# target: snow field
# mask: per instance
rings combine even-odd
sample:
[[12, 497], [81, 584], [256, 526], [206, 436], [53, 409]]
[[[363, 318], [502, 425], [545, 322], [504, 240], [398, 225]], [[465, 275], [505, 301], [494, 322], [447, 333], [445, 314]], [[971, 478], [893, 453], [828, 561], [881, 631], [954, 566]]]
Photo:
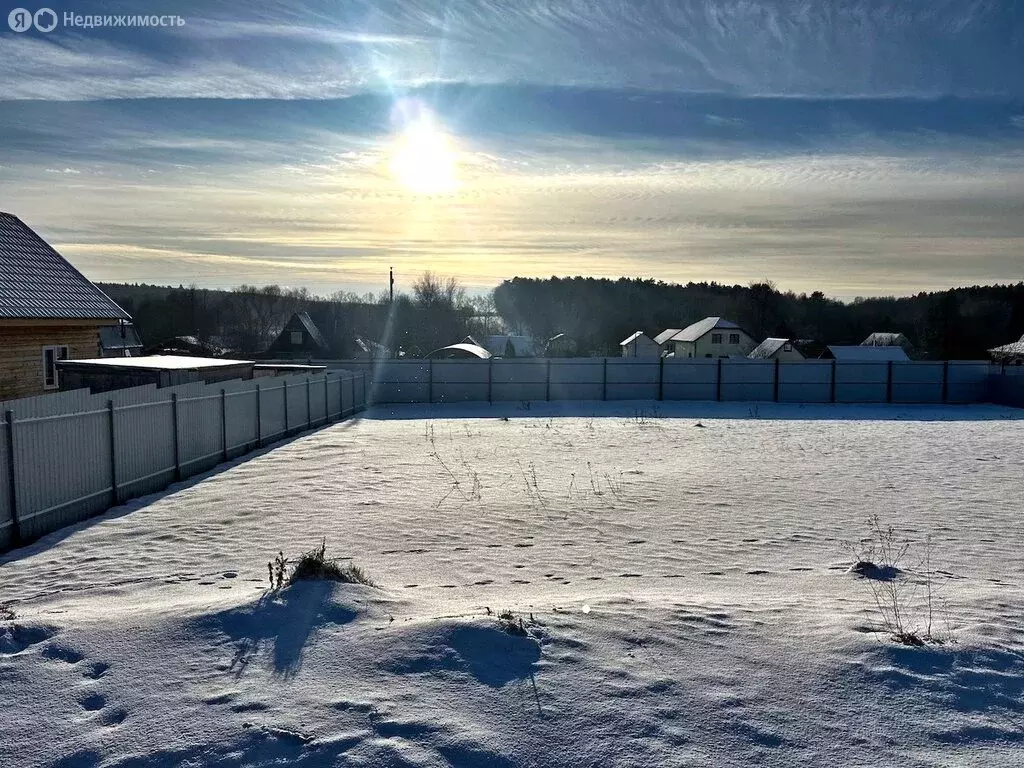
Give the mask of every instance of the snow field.
[[[0, 621], [0, 760], [17, 765], [415, 765], [419, 766], [1018, 765], [1024, 763], [1024, 646], [1022, 642], [1024, 535], [1017, 519], [1024, 481], [1019, 412], [984, 406], [939, 409], [640, 403], [608, 405], [411, 406], [374, 409], [359, 421], [333, 425], [0, 557], [0, 602], [8, 601], [16, 617]], [[918, 543], [931, 537], [943, 631], [957, 642], [924, 650], [896, 646], [879, 633], [872, 597], [863, 581], [844, 572], [872, 513]], [[267, 562], [280, 550], [293, 557], [326, 537], [328, 554], [355, 559], [380, 587], [308, 583], [267, 595]], [[524, 619], [529, 638], [503, 632], [493, 615], [507, 608]]]

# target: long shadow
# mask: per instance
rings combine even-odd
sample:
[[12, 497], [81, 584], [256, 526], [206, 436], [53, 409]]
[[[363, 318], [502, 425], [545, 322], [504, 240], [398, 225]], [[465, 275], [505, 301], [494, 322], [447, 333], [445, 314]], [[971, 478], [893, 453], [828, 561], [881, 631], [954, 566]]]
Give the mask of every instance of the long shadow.
[[312, 427], [307, 430], [267, 443], [263, 446], [217, 465], [210, 469], [173, 483], [162, 490], [136, 497], [84, 520], [65, 526], [19, 547], [0, 553], [0, 566], [39, 554], [67, 538], [101, 523], [131, 514], [161, 499], [192, 487], [210, 478], [297, 441], [329, 429], [351, 430], [364, 418], [364, 412], [360, 412], [344, 420]]
[[572, 417], [579, 418], [617, 418], [640, 419], [650, 422], [663, 418], [850, 421], [885, 421], [946, 422], [1024, 420], [1024, 411], [1008, 407], [986, 404], [956, 405], [880, 404], [811, 404], [760, 402], [749, 402], [625, 400], [618, 401], [532, 401], [487, 403], [465, 402], [418, 404], [373, 404], [362, 416], [368, 420], [396, 420], [480, 418], [506, 419]]
[[299, 672], [307, 645], [322, 626], [347, 624], [356, 618], [356, 612], [346, 606], [334, 603], [331, 599], [339, 585], [334, 582], [321, 580], [298, 582], [278, 592], [268, 593], [252, 605], [231, 609], [195, 620], [193, 628], [204, 635], [226, 635], [235, 644], [235, 652], [228, 670], [237, 677], [242, 676], [251, 662], [268, 644], [272, 645], [271, 657], [274, 673], [291, 678]]

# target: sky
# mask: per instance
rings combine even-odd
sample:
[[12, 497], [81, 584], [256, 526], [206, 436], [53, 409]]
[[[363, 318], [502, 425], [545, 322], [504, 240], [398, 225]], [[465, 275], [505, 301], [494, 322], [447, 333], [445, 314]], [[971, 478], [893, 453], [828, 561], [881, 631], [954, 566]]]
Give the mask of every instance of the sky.
[[[348, 2], [109, 2], [51, 6], [61, 21], [52, 32], [10, 30], [8, 0], [0, 8], [0, 209], [20, 216], [93, 280], [221, 287], [274, 283], [318, 292], [381, 290], [393, 265], [400, 290], [426, 269], [456, 277], [475, 292], [516, 276], [582, 275], [744, 283], [768, 279], [783, 289], [848, 298], [1024, 280], [1024, 3], [992, 0], [359, 0]], [[66, 26], [64, 11], [86, 16], [175, 15], [182, 26]]]

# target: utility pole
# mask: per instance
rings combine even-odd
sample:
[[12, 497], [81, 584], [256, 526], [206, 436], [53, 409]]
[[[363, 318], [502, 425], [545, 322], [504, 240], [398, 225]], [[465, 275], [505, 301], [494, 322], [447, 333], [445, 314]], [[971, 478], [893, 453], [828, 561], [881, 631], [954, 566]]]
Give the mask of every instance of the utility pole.
[[393, 305], [394, 295], [394, 282], [393, 267], [389, 267], [389, 286], [390, 292], [389, 299], [389, 303]]

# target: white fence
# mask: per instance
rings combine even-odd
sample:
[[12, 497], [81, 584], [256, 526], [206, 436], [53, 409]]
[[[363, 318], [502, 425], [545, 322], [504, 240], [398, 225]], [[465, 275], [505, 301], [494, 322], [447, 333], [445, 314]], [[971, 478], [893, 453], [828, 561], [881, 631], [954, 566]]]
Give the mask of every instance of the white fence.
[[993, 396], [993, 381], [1001, 369], [985, 361], [867, 363], [821, 360], [791, 362], [720, 359], [551, 358], [547, 359], [322, 361], [318, 363], [364, 371], [370, 378], [370, 403], [483, 402], [542, 400], [668, 400], [771, 401], [801, 403], [960, 403], [989, 402]]
[[269, 377], [246, 381], [236, 380], [207, 385], [200, 383], [161, 389], [147, 386], [92, 395], [82, 390], [0, 403], [0, 548], [32, 539], [98, 513], [129, 498], [162, 489], [174, 481], [202, 472], [221, 462], [288, 435], [352, 415], [365, 408], [367, 393], [365, 374], [333, 371], [317, 376]]

